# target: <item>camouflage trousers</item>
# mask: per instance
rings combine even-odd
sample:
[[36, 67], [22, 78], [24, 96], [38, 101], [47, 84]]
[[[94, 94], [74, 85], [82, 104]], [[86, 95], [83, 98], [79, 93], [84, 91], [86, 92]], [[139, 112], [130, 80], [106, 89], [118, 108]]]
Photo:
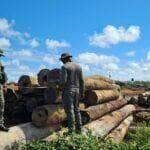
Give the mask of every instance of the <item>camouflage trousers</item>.
[[62, 99], [65, 111], [67, 115], [67, 124], [70, 131], [74, 130], [76, 127], [76, 130], [81, 130], [82, 124], [81, 116], [79, 106], [79, 89], [71, 89], [69, 90], [64, 90], [63, 94], [62, 95]]
[[0, 125], [3, 125], [4, 124], [4, 120], [3, 116], [4, 112], [4, 98], [3, 91], [3, 87], [0, 83]]

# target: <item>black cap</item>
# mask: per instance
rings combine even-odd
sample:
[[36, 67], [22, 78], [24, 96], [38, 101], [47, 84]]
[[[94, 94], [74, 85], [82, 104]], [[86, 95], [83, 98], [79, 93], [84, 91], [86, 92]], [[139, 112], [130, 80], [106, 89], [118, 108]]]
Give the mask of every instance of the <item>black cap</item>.
[[61, 55], [60, 61], [61, 60], [72, 57], [73, 56], [68, 53], [64, 53], [62, 54]]

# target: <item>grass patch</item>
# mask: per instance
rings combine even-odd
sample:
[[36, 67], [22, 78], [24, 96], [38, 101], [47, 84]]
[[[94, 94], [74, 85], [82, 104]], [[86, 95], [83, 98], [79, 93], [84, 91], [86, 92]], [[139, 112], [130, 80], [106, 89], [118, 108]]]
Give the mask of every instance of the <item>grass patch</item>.
[[119, 143], [115, 143], [109, 140], [104, 139], [100, 138], [98, 139], [91, 134], [90, 131], [87, 135], [79, 134], [74, 132], [70, 134], [68, 133], [63, 134], [65, 135], [58, 135], [58, 139], [55, 141], [50, 142], [40, 141], [35, 141], [26, 145], [20, 143], [18, 149], [19, 150], [150, 150], [150, 130], [145, 130], [144, 128], [145, 126], [149, 126], [150, 124], [147, 124], [143, 123], [145, 124], [140, 124], [140, 127], [143, 127], [138, 129], [133, 133], [128, 133], [127, 138], [129, 139], [125, 142]]

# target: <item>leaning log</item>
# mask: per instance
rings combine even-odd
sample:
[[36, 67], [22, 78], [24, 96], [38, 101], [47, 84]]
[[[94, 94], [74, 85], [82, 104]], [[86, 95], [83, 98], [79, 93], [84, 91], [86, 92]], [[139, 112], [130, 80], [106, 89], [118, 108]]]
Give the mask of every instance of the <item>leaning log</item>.
[[88, 90], [86, 91], [85, 92], [85, 99], [88, 101], [89, 105], [95, 105], [100, 104], [104, 102], [108, 102], [109, 101], [118, 99], [120, 94], [117, 90]]
[[[50, 124], [58, 124], [66, 120], [66, 114], [64, 110], [62, 105], [43, 105], [45, 106], [38, 107], [33, 111], [32, 115], [32, 119], [33, 123], [37, 126], [46, 126]], [[85, 106], [82, 102], [80, 105], [81, 110], [82, 109], [86, 108], [85, 107]]]
[[18, 85], [21, 87], [28, 87], [37, 86], [38, 85], [37, 78], [33, 76], [23, 75], [19, 78], [18, 83]]
[[107, 138], [112, 140], [114, 142], [121, 142], [124, 138], [127, 132], [129, 127], [133, 120], [133, 116], [130, 116], [124, 120], [120, 125], [109, 134], [108, 134]]
[[48, 77], [50, 70], [48, 69], [42, 69], [42, 71], [41, 69], [37, 75], [38, 77], [38, 82], [40, 86], [47, 86], [48, 78]]
[[18, 142], [27, 143], [33, 140], [37, 140], [43, 138], [47, 136], [49, 132], [56, 131], [60, 129], [60, 124], [56, 125], [51, 125], [48, 127], [43, 128], [39, 128], [35, 127], [32, 123], [28, 123], [24, 124], [12, 127], [9, 130], [9, 132], [0, 132], [0, 149], [2, 150], [6, 150], [13, 149], [11, 148], [18, 149], [13, 147], [16, 147], [16, 143]]
[[85, 89], [88, 90], [100, 90], [113, 89], [114, 87], [114, 85], [109, 83], [110, 82], [108, 82], [101, 80], [90, 78], [86, 78], [84, 79], [85, 85]]
[[84, 126], [83, 131], [84, 135], [85, 134], [90, 130], [91, 130], [92, 134], [98, 137], [103, 137], [107, 135], [114, 129], [126, 118], [135, 110], [135, 106], [133, 105], [128, 105], [124, 106], [124, 107], [109, 114], [104, 116], [103, 117], [88, 124]]
[[105, 115], [106, 114], [111, 112], [120, 108], [126, 104], [127, 104], [127, 101], [125, 100], [121, 97], [119, 98], [118, 99], [114, 101], [110, 101], [110, 102], [97, 105], [91, 106], [83, 110], [81, 110], [81, 112], [82, 120], [84, 124], [97, 119]]

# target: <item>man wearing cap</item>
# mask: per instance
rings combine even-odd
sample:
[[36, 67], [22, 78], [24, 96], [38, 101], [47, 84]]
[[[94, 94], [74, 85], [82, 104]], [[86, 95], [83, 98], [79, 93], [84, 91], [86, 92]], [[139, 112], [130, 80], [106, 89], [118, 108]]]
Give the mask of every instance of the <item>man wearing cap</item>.
[[[3, 131], [8, 131], [8, 128], [4, 126], [4, 116], [3, 118], [4, 110], [4, 97], [3, 90], [3, 86], [6, 82], [7, 78], [5, 72], [4, 71], [4, 67], [0, 62], [0, 130]], [[4, 56], [3, 52], [0, 48], [0, 57]]]
[[69, 131], [73, 131], [75, 128], [77, 131], [81, 131], [82, 123], [79, 107], [79, 100], [82, 96], [83, 98], [84, 88], [84, 82], [82, 72], [82, 70], [79, 65], [72, 61], [72, 56], [68, 53], [63, 53], [61, 56], [60, 60], [63, 62], [63, 65], [61, 69], [62, 79], [62, 86], [63, 88], [62, 99], [64, 106], [65, 111], [67, 115], [67, 118]]

